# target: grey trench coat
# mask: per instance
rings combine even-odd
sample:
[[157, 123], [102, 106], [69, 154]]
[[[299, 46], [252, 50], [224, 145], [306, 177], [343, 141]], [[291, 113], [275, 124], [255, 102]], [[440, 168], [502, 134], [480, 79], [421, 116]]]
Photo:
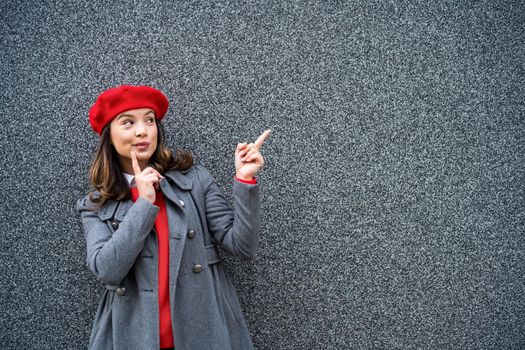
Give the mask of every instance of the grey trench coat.
[[[216, 184], [211, 174], [202, 166], [196, 165], [186, 171], [167, 171], [159, 185], [165, 198], [169, 229], [169, 286], [173, 336], [176, 349], [184, 350], [213, 349], [253, 349], [251, 338], [234, 288], [223, 267], [218, 250], [221, 249], [243, 260], [254, 258], [257, 249], [260, 233], [259, 177], [256, 184], [247, 184], [234, 180], [233, 187], [233, 209], [229, 204]], [[142, 198], [132, 201], [108, 201], [97, 211], [88, 210], [94, 205], [86, 196], [77, 201], [76, 208], [81, 217], [87, 248], [87, 267], [106, 287], [96, 313], [89, 342], [89, 349], [140, 350], [156, 350], [160, 349], [157, 277], [157, 243], [154, 222], [160, 208]]]

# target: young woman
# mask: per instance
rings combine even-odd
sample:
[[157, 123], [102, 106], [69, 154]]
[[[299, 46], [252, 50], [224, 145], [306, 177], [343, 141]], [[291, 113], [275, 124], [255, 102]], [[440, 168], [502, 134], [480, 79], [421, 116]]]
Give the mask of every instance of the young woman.
[[184, 151], [173, 152], [165, 147], [162, 120], [168, 108], [168, 100], [161, 91], [147, 86], [123, 86], [110, 89], [100, 94], [89, 112], [90, 124], [100, 138], [90, 173], [93, 191], [77, 202], [76, 208], [81, 217], [87, 246], [87, 266], [94, 275], [107, 285], [96, 313], [89, 342], [89, 349], [141, 350], [176, 349], [252, 349], [253, 345], [233, 285], [224, 270], [218, 248], [241, 259], [252, 259], [258, 246], [260, 223], [259, 200], [260, 183], [256, 174], [265, 161], [259, 151], [271, 130], [266, 130], [255, 142], [238, 144], [235, 151], [235, 164], [236, 174], [233, 185], [233, 208], [229, 205], [209, 172], [202, 166], [194, 165], [191, 153]]

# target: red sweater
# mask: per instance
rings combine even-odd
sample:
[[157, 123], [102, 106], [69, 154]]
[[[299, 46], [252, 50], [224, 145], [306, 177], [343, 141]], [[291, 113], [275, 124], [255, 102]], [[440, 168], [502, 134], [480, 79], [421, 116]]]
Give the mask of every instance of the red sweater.
[[[157, 233], [158, 247], [158, 293], [159, 315], [160, 348], [166, 348], [174, 347], [174, 343], [172, 331], [171, 312], [169, 296], [169, 229], [165, 203], [163, 195], [161, 191], [156, 191], [156, 199], [154, 204], [160, 208], [154, 224]], [[136, 201], [139, 195], [137, 187], [130, 188], [133, 202]], [[255, 176], [251, 181], [241, 179], [234, 177], [238, 181], [250, 184], [256, 184], [256, 180]]]

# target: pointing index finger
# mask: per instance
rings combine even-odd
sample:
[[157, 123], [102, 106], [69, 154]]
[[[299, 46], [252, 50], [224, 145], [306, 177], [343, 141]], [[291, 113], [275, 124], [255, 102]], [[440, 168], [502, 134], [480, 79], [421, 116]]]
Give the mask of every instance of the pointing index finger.
[[267, 130], [265, 130], [254, 143], [254, 147], [259, 150], [262, 145], [266, 139], [267, 139], [271, 132], [271, 130], [269, 129]]
[[137, 160], [137, 158], [134, 152], [132, 150], [131, 153], [132, 165], [135, 175], [137, 175], [141, 173], [141, 170]]

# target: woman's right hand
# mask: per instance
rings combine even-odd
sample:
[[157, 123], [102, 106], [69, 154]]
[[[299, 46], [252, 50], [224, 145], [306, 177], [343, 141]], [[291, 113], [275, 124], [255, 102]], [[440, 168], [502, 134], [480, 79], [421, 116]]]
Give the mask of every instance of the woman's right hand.
[[139, 193], [139, 197], [146, 199], [152, 203], [155, 203], [156, 197], [155, 189], [159, 187], [160, 180], [164, 178], [158, 171], [151, 167], [147, 167], [143, 170], [141, 170], [135, 153], [131, 151], [132, 166], [135, 174], [135, 183], [137, 187]]

